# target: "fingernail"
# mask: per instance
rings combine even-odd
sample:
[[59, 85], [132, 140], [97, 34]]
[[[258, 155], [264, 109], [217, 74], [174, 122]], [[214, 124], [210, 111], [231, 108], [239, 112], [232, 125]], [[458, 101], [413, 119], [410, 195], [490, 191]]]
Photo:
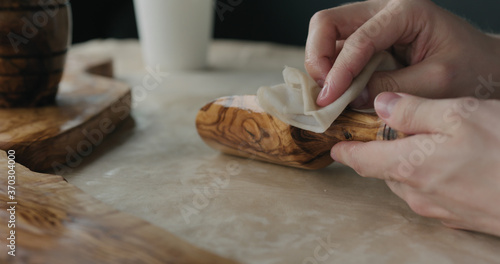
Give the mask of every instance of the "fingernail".
[[390, 117], [394, 106], [402, 97], [402, 96], [396, 93], [385, 92], [380, 94], [376, 97], [374, 105], [377, 112], [379, 116], [386, 119]]
[[318, 96], [318, 101], [322, 101], [326, 99], [327, 98], [329, 93], [329, 88], [330, 90], [328, 83], [325, 83], [323, 87]]
[[343, 160], [339, 159], [342, 158], [337, 154], [340, 154], [340, 151], [336, 150], [338, 149], [332, 148], [332, 151], [331, 149], [330, 155], [334, 162], [337, 162], [341, 164], [346, 165], [346, 164]]
[[369, 93], [367, 88], [364, 88], [364, 89], [358, 97], [353, 101], [350, 104], [352, 108], [361, 108], [366, 105], [369, 99]]
[[336, 160], [337, 162], [338, 158], [333, 148], [330, 153], [331, 157], [335, 162]]

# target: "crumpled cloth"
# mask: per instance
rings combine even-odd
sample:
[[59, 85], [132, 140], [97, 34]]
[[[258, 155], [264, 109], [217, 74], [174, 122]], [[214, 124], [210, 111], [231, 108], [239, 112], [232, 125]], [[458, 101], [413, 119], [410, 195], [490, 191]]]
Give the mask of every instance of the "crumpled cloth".
[[349, 104], [363, 91], [371, 77], [375, 71], [386, 71], [398, 69], [398, 64], [391, 54], [385, 51], [375, 54], [359, 75], [353, 81], [351, 85], [343, 95], [331, 104], [325, 107], [320, 107], [316, 104], [316, 100], [321, 89], [313, 79], [306, 73], [291, 67], [285, 67], [283, 74], [285, 83], [269, 87], [265, 86], [258, 89], [257, 94], [258, 101], [261, 107], [268, 113], [284, 122], [296, 127], [318, 133], [322, 133], [326, 131]]

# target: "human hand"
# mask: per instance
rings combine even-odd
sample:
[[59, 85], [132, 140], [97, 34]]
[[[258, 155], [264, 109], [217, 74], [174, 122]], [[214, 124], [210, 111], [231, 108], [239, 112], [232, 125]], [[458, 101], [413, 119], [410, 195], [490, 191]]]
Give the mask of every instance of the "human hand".
[[383, 91], [402, 92], [430, 98], [441, 98], [473, 96], [478, 83], [477, 76], [488, 76], [492, 74], [492, 79], [500, 79], [500, 39], [480, 32], [464, 20], [440, 8], [429, 0], [372, 0], [342, 6], [317, 12], [311, 19], [306, 48], [306, 59], [305, 66], [308, 72], [323, 88], [317, 100], [318, 105], [325, 106], [333, 102], [344, 93], [352, 81], [361, 71], [375, 52], [388, 49], [405, 67], [399, 70], [374, 74], [364, 91], [352, 105], [357, 108], [370, 108], [376, 95]]
[[408, 203], [412, 210], [423, 216], [440, 219], [447, 227], [479, 231], [500, 236], [500, 180], [500, 123], [500, 101], [496, 100], [481, 101], [471, 98], [432, 100], [404, 94], [382, 93], [375, 99], [375, 109], [382, 120], [392, 128], [413, 136], [393, 141], [353, 142], [341, 142], [332, 147], [332, 158], [355, 169], [361, 176], [379, 178], [385, 180], [392, 191]]

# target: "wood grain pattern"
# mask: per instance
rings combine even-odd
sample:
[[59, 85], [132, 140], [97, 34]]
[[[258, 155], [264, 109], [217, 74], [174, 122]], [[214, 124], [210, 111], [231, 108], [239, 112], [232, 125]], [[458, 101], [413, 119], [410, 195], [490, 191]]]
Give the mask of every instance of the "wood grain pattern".
[[56, 1], [22, 0], [1, 0], [0, 6], [0, 107], [4, 108], [15, 107], [29, 107], [40, 106], [54, 103], [60, 81], [62, 76], [66, 54], [70, 44], [70, 32], [71, 20], [69, 2], [60, 0]]
[[268, 114], [258, 105], [257, 97], [252, 95], [234, 96], [220, 98], [204, 106], [199, 112], [196, 118], [196, 124], [199, 135], [208, 145], [225, 153], [283, 165], [307, 169], [317, 169], [325, 167], [333, 162], [330, 156], [330, 148], [338, 142], [347, 140], [356, 141], [389, 140], [405, 137], [403, 133], [395, 131], [386, 126], [375, 114], [360, 113], [346, 109], [325, 133], [316, 133], [304, 130], [291, 126]]
[[16, 217], [15, 228], [16, 244], [15, 258], [7, 254], [8, 249], [6, 242], [7, 235], [10, 231], [7, 225], [10, 216], [7, 210], [7, 203], [12, 201], [8, 199], [7, 190], [7, 159], [5, 151], [0, 151], [0, 163], [4, 168], [0, 169], [0, 233], [2, 237], [0, 241], [0, 263], [21, 263], [30, 264], [63, 263], [67, 264], [108, 263], [146, 263], [150, 264], [159, 263], [211, 263], [232, 264], [236, 262], [220, 257], [198, 248], [159, 228], [138, 218], [122, 213], [107, 206], [68, 183], [61, 176], [37, 174], [18, 164], [16, 168]]
[[54, 170], [58, 173], [64, 173], [65, 169], [78, 166], [82, 159], [90, 154], [94, 148], [98, 147], [104, 138], [115, 130], [117, 126], [129, 117], [131, 106], [131, 95], [130, 86], [112, 79], [112, 63], [110, 59], [95, 57], [69, 57], [67, 62], [67, 68], [60, 86], [60, 90], [55, 105], [33, 108], [18, 108], [0, 109], [0, 119], [3, 123], [0, 127], [0, 149], [4, 150], [13, 149], [19, 154], [19, 162], [36, 171]]

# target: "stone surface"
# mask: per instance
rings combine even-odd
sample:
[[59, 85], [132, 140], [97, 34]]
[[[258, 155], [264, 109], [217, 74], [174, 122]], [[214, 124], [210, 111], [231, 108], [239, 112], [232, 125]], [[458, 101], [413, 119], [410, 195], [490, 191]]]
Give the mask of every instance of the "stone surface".
[[94, 41], [74, 48], [73, 53], [102, 53], [114, 56], [116, 76], [134, 86], [132, 115], [134, 120], [112, 135], [78, 167], [63, 176], [70, 182], [96, 198], [118, 209], [142, 218], [165, 229], [202, 248], [245, 263], [496, 263], [500, 258], [500, 238], [477, 233], [448, 229], [437, 221], [418, 216], [380, 180], [363, 178], [347, 167], [337, 164], [315, 171], [296, 169], [223, 155], [205, 145], [196, 133], [195, 118], [199, 108], [216, 98], [229, 95], [254, 94], [259, 86], [281, 83], [283, 65], [302, 67], [304, 50], [297, 48], [242, 42], [220, 41], [213, 43], [210, 52], [210, 70], [175, 74], [158, 77], [160, 84], [155, 89], [153, 80], [145, 87], [143, 81], [150, 75], [142, 63], [138, 44], [134, 41]]

